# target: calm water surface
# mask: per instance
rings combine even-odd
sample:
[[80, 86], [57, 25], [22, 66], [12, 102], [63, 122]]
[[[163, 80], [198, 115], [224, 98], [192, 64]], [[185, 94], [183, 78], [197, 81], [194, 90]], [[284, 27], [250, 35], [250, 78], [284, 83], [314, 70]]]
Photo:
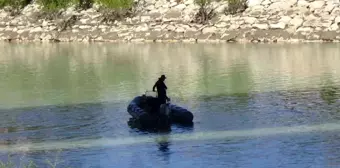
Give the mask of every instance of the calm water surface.
[[[217, 167], [259, 167], [263, 168], [282, 167], [286, 168], [299, 167], [340, 167], [340, 130], [324, 131], [303, 131], [283, 134], [275, 133], [275, 128], [319, 125], [317, 124], [338, 123], [340, 116], [339, 104], [340, 53], [339, 44], [159, 44], [38, 44], [0, 44], [0, 160], [6, 162], [9, 155], [16, 164], [32, 160], [41, 167], [47, 167], [46, 160], [53, 162], [58, 158], [58, 166], [79, 168], [102, 167], [125, 168], [160, 167]], [[173, 125], [171, 133], [152, 133], [144, 132], [128, 127], [127, 122], [130, 117], [126, 110], [127, 105], [132, 98], [152, 89], [153, 84], [161, 74], [166, 74], [169, 95], [174, 103], [189, 109], [194, 113], [194, 126], [189, 128]], [[265, 130], [256, 131], [263, 128], [271, 129], [270, 136]], [[239, 136], [233, 136], [233, 133], [240, 131]], [[195, 136], [204, 133], [201, 137]]]

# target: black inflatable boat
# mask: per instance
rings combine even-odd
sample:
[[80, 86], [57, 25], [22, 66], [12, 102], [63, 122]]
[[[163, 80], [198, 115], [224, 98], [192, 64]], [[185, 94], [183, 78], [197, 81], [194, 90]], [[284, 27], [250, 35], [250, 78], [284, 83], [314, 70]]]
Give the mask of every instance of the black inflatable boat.
[[168, 103], [160, 105], [158, 101], [157, 97], [152, 96], [148, 96], [144, 95], [135, 97], [129, 104], [127, 108], [128, 113], [132, 116], [130, 123], [132, 122], [140, 128], [167, 128], [171, 127], [171, 124], [174, 123], [185, 125], [192, 125], [194, 116], [191, 112], [184, 108], [174, 104]]

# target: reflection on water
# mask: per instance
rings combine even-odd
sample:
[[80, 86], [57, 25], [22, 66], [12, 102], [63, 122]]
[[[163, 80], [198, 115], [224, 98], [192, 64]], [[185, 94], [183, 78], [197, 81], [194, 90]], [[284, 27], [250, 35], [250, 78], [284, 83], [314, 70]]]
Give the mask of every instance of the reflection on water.
[[165, 164], [169, 164], [171, 151], [169, 147], [171, 146], [170, 137], [169, 135], [163, 135], [159, 137], [156, 140], [158, 144], [158, 147], [160, 152], [161, 157], [163, 157], [163, 161], [167, 163]]
[[[106, 43], [86, 44], [63, 43], [55, 44], [13, 44], [1, 43], [0, 48], [1, 52], [0, 59], [0, 145], [1, 150], [13, 144], [22, 144], [39, 143], [49, 145], [67, 140], [78, 142], [89, 139], [98, 140], [105, 138], [133, 137], [137, 139], [142, 135], [159, 135], [154, 141], [113, 147], [94, 147], [85, 143], [83, 148], [71, 148], [61, 151], [62, 166], [81, 167], [246, 167], [295, 167], [314, 166], [323, 167], [339, 165], [340, 154], [336, 149], [340, 147], [337, 131], [324, 133], [318, 132], [289, 135], [274, 135], [270, 137], [262, 137], [236, 138], [181, 142], [173, 140], [175, 134], [233, 130], [242, 130], [338, 122], [340, 117], [339, 84], [339, 67], [340, 61], [339, 44], [161, 44], [111, 44]], [[166, 134], [145, 132], [130, 128], [127, 124], [129, 116], [125, 108], [133, 97], [151, 89], [154, 83], [161, 74], [166, 74], [169, 95], [174, 103], [190, 109], [194, 114], [194, 127], [185, 127], [174, 125], [171, 132]], [[17, 158], [25, 155], [25, 160], [33, 160], [39, 164], [43, 164], [45, 158], [54, 159], [56, 151], [28, 151], [21, 153], [14, 153]], [[4, 160], [8, 153], [0, 153], [0, 160]]]
[[322, 99], [329, 104], [335, 103], [336, 101], [339, 97], [339, 89], [338, 85], [335, 84], [331, 79], [327, 78], [324, 83], [324, 84], [321, 88], [320, 92], [321, 96]]
[[167, 83], [171, 89], [170, 95], [186, 102], [194, 97], [211, 95], [232, 94], [247, 94], [252, 91], [264, 91], [296, 89], [309, 87], [313, 88], [323, 85], [323, 76], [336, 83], [338, 79], [336, 73], [339, 68], [338, 63], [340, 59], [337, 55], [337, 44], [295, 44], [291, 45], [269, 44], [254, 45], [246, 44], [195, 44], [115, 44], [115, 48], [110, 44], [3, 44], [1, 48], [3, 53], [0, 57], [1, 83], [1, 91], [5, 96], [0, 97], [6, 106], [23, 106], [49, 104], [56, 104], [89, 102], [105, 100], [114, 101], [118, 100], [127, 101], [131, 97], [151, 89], [154, 82], [163, 73], [168, 76]]

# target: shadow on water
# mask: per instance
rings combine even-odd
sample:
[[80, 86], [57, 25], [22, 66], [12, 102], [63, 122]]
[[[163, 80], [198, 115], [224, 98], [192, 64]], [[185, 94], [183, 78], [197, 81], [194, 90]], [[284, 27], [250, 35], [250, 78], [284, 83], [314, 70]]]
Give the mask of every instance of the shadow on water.
[[168, 134], [164, 134], [166, 135], [162, 135], [156, 139], [157, 144], [158, 148], [158, 149], [160, 152], [160, 154], [163, 159], [163, 161], [168, 162], [169, 162], [171, 153], [170, 147], [169, 146], [171, 145], [171, 141], [169, 140], [170, 138]]
[[171, 153], [172, 155], [171, 148], [172, 143], [171, 140], [171, 135], [175, 133], [175, 134], [186, 133], [192, 132], [194, 129], [194, 122], [187, 124], [172, 123], [171, 128], [172, 129], [167, 130], [138, 128], [133, 121], [129, 121], [131, 122], [128, 122], [129, 127], [135, 132], [141, 134], [156, 135], [155, 139], [154, 140], [157, 146], [159, 153], [159, 157], [162, 158], [162, 161], [167, 163], [168, 164], [170, 159]]
[[[169, 131], [167, 132], [157, 132], [157, 136], [158, 135], [155, 139], [156, 145], [157, 143], [158, 151], [160, 152], [160, 156], [164, 162], [169, 163], [171, 154], [173, 153], [171, 150], [172, 141], [171, 140], [171, 132]], [[172, 128], [172, 132], [181, 133], [187, 133], [192, 132], [194, 128], [194, 124], [189, 125], [177, 124], [173, 124], [171, 130]], [[154, 131], [153, 133], [155, 133]]]
[[175, 131], [179, 131], [180, 130], [185, 132], [189, 132], [193, 131], [194, 126], [194, 122], [182, 124], [176, 123], [172, 123], [170, 128], [169, 129], [151, 128], [146, 128], [140, 127], [139, 123], [134, 120], [133, 118], [129, 118], [129, 120], [127, 123], [130, 128], [137, 132], [148, 133], [152, 133], [150, 134], [157, 133], [169, 133], [175, 130]]

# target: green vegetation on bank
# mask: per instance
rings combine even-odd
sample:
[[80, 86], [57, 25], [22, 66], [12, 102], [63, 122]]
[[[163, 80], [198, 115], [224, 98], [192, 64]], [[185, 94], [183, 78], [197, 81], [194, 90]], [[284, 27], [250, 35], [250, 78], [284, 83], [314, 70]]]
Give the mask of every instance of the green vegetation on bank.
[[[100, 4], [104, 7], [110, 9], [128, 9], [132, 7], [135, 1], [131, 0], [37, 0], [37, 3], [41, 5], [45, 9], [48, 11], [54, 11], [66, 8], [72, 5], [76, 5], [78, 7], [82, 9], [86, 9], [92, 7], [93, 4], [96, 3]], [[33, 2], [33, 0], [0, 0], [0, 8], [7, 6], [15, 8], [22, 8]], [[246, 8], [246, 0], [227, 0], [229, 5], [226, 10], [226, 12], [235, 13]], [[195, 0], [195, 3], [201, 7], [206, 7], [213, 1], [211, 0]]]
[[22, 8], [26, 6], [32, 2], [32, 0], [0, 0], [0, 7], [2, 8], [6, 6], [8, 6], [16, 8]]
[[8, 9], [11, 15], [18, 15], [20, 12], [22, 8], [23, 8], [32, 2], [34, 0], [0, 0], [0, 8], [3, 8], [7, 6], [7, 7], [11, 7]]
[[61, 9], [67, 8], [68, 7], [76, 3], [75, 2], [74, 0], [37, 0], [38, 1], [36, 2], [42, 6], [44, 11], [52, 12], [56, 12], [60, 10]]
[[[46, 19], [54, 19], [59, 17], [61, 13], [59, 12], [63, 9], [66, 9], [67, 7], [74, 6], [78, 9], [82, 10], [87, 9], [92, 7], [94, 3], [100, 4], [100, 12], [103, 13], [103, 22], [113, 22], [116, 20], [124, 18], [127, 16], [130, 16], [131, 12], [133, 8], [133, 0], [37, 0], [37, 3], [41, 5], [43, 8], [44, 13], [40, 16]], [[75, 19], [74, 17], [73, 22], [75, 22], [76, 18]]]
[[[127, 17], [131, 17], [134, 13], [134, 0], [36, 0], [37, 3], [42, 6], [43, 12], [40, 18], [42, 17], [46, 19], [54, 19], [60, 16], [62, 9], [69, 7], [74, 5], [77, 9], [81, 10], [91, 8], [94, 3], [100, 4], [100, 8], [99, 11], [103, 13], [103, 18], [102, 22], [113, 22]], [[204, 24], [215, 16], [215, 11], [210, 7], [211, 2], [217, 0], [195, 0], [195, 3], [200, 7], [193, 21], [197, 23]], [[10, 10], [12, 15], [19, 14], [21, 9], [29, 4], [33, 2], [33, 0], [0, 0], [0, 8], [7, 6], [11, 7]], [[242, 12], [247, 8], [246, 4], [246, 0], [225, 0], [229, 3], [225, 10], [225, 14], [236, 14]]]
[[[215, 10], [210, 7], [212, 0], [195, 0], [194, 2], [200, 7], [198, 12], [197, 12], [193, 21], [200, 24], [205, 24], [215, 16]], [[239, 13], [240, 13], [246, 10], [247, 6], [246, 0], [226, 0], [228, 4], [228, 6], [224, 9], [224, 13], [227, 15], [231, 14], [232, 15]]]
[[86, 9], [91, 8], [94, 2], [94, 0], [77, 0], [78, 7], [82, 9]]
[[[224, 0], [227, 1], [228, 6], [224, 9], [225, 14], [236, 14], [244, 11], [247, 7], [247, 0]], [[194, 2], [202, 8], [206, 8], [206, 9], [210, 8], [211, 3], [214, 1], [222, 1], [220, 0], [195, 0]], [[212, 12], [213, 10], [214, 9], [210, 9], [209, 12]]]
[[79, 8], [82, 9], [86, 9], [91, 8], [94, 3], [97, 3], [101, 5], [106, 8], [111, 9], [117, 9], [128, 8], [132, 7], [133, 1], [134, 0], [38, 0], [37, 2], [47, 11], [53, 11], [57, 10], [64, 9], [73, 5], [75, 5]]
[[[62, 9], [64, 9], [73, 5], [75, 5], [79, 8], [82, 9], [86, 9], [92, 7], [93, 4], [96, 3], [103, 5], [105, 8], [112, 9], [118, 9], [131, 8], [133, 4], [133, 0], [37, 0], [37, 3], [43, 7], [46, 11], [56, 11]], [[22, 8], [33, 2], [33, 0], [0, 0], [0, 8], [7, 6], [15, 8], [19, 7]]]
[[246, 0], [227, 0], [228, 2], [228, 6], [225, 10], [225, 13], [228, 14], [235, 14], [240, 13], [246, 10], [247, 6]]
[[96, 3], [100, 4], [105, 7], [111, 9], [126, 9], [131, 8], [133, 4], [133, 0], [95, 0]]
[[209, 7], [210, 3], [211, 5], [211, 0], [195, 0], [194, 2], [200, 7], [198, 12], [196, 14], [194, 20], [194, 22], [201, 24], [205, 24], [208, 21], [212, 19], [215, 15], [214, 10]]
[[127, 17], [131, 17], [134, 13], [133, 6], [134, 8], [134, 1], [132, 0], [96, 0], [94, 1], [102, 6], [100, 10], [103, 14], [103, 18], [101, 22], [108, 23], [112, 23], [116, 20], [120, 20], [125, 18]]

